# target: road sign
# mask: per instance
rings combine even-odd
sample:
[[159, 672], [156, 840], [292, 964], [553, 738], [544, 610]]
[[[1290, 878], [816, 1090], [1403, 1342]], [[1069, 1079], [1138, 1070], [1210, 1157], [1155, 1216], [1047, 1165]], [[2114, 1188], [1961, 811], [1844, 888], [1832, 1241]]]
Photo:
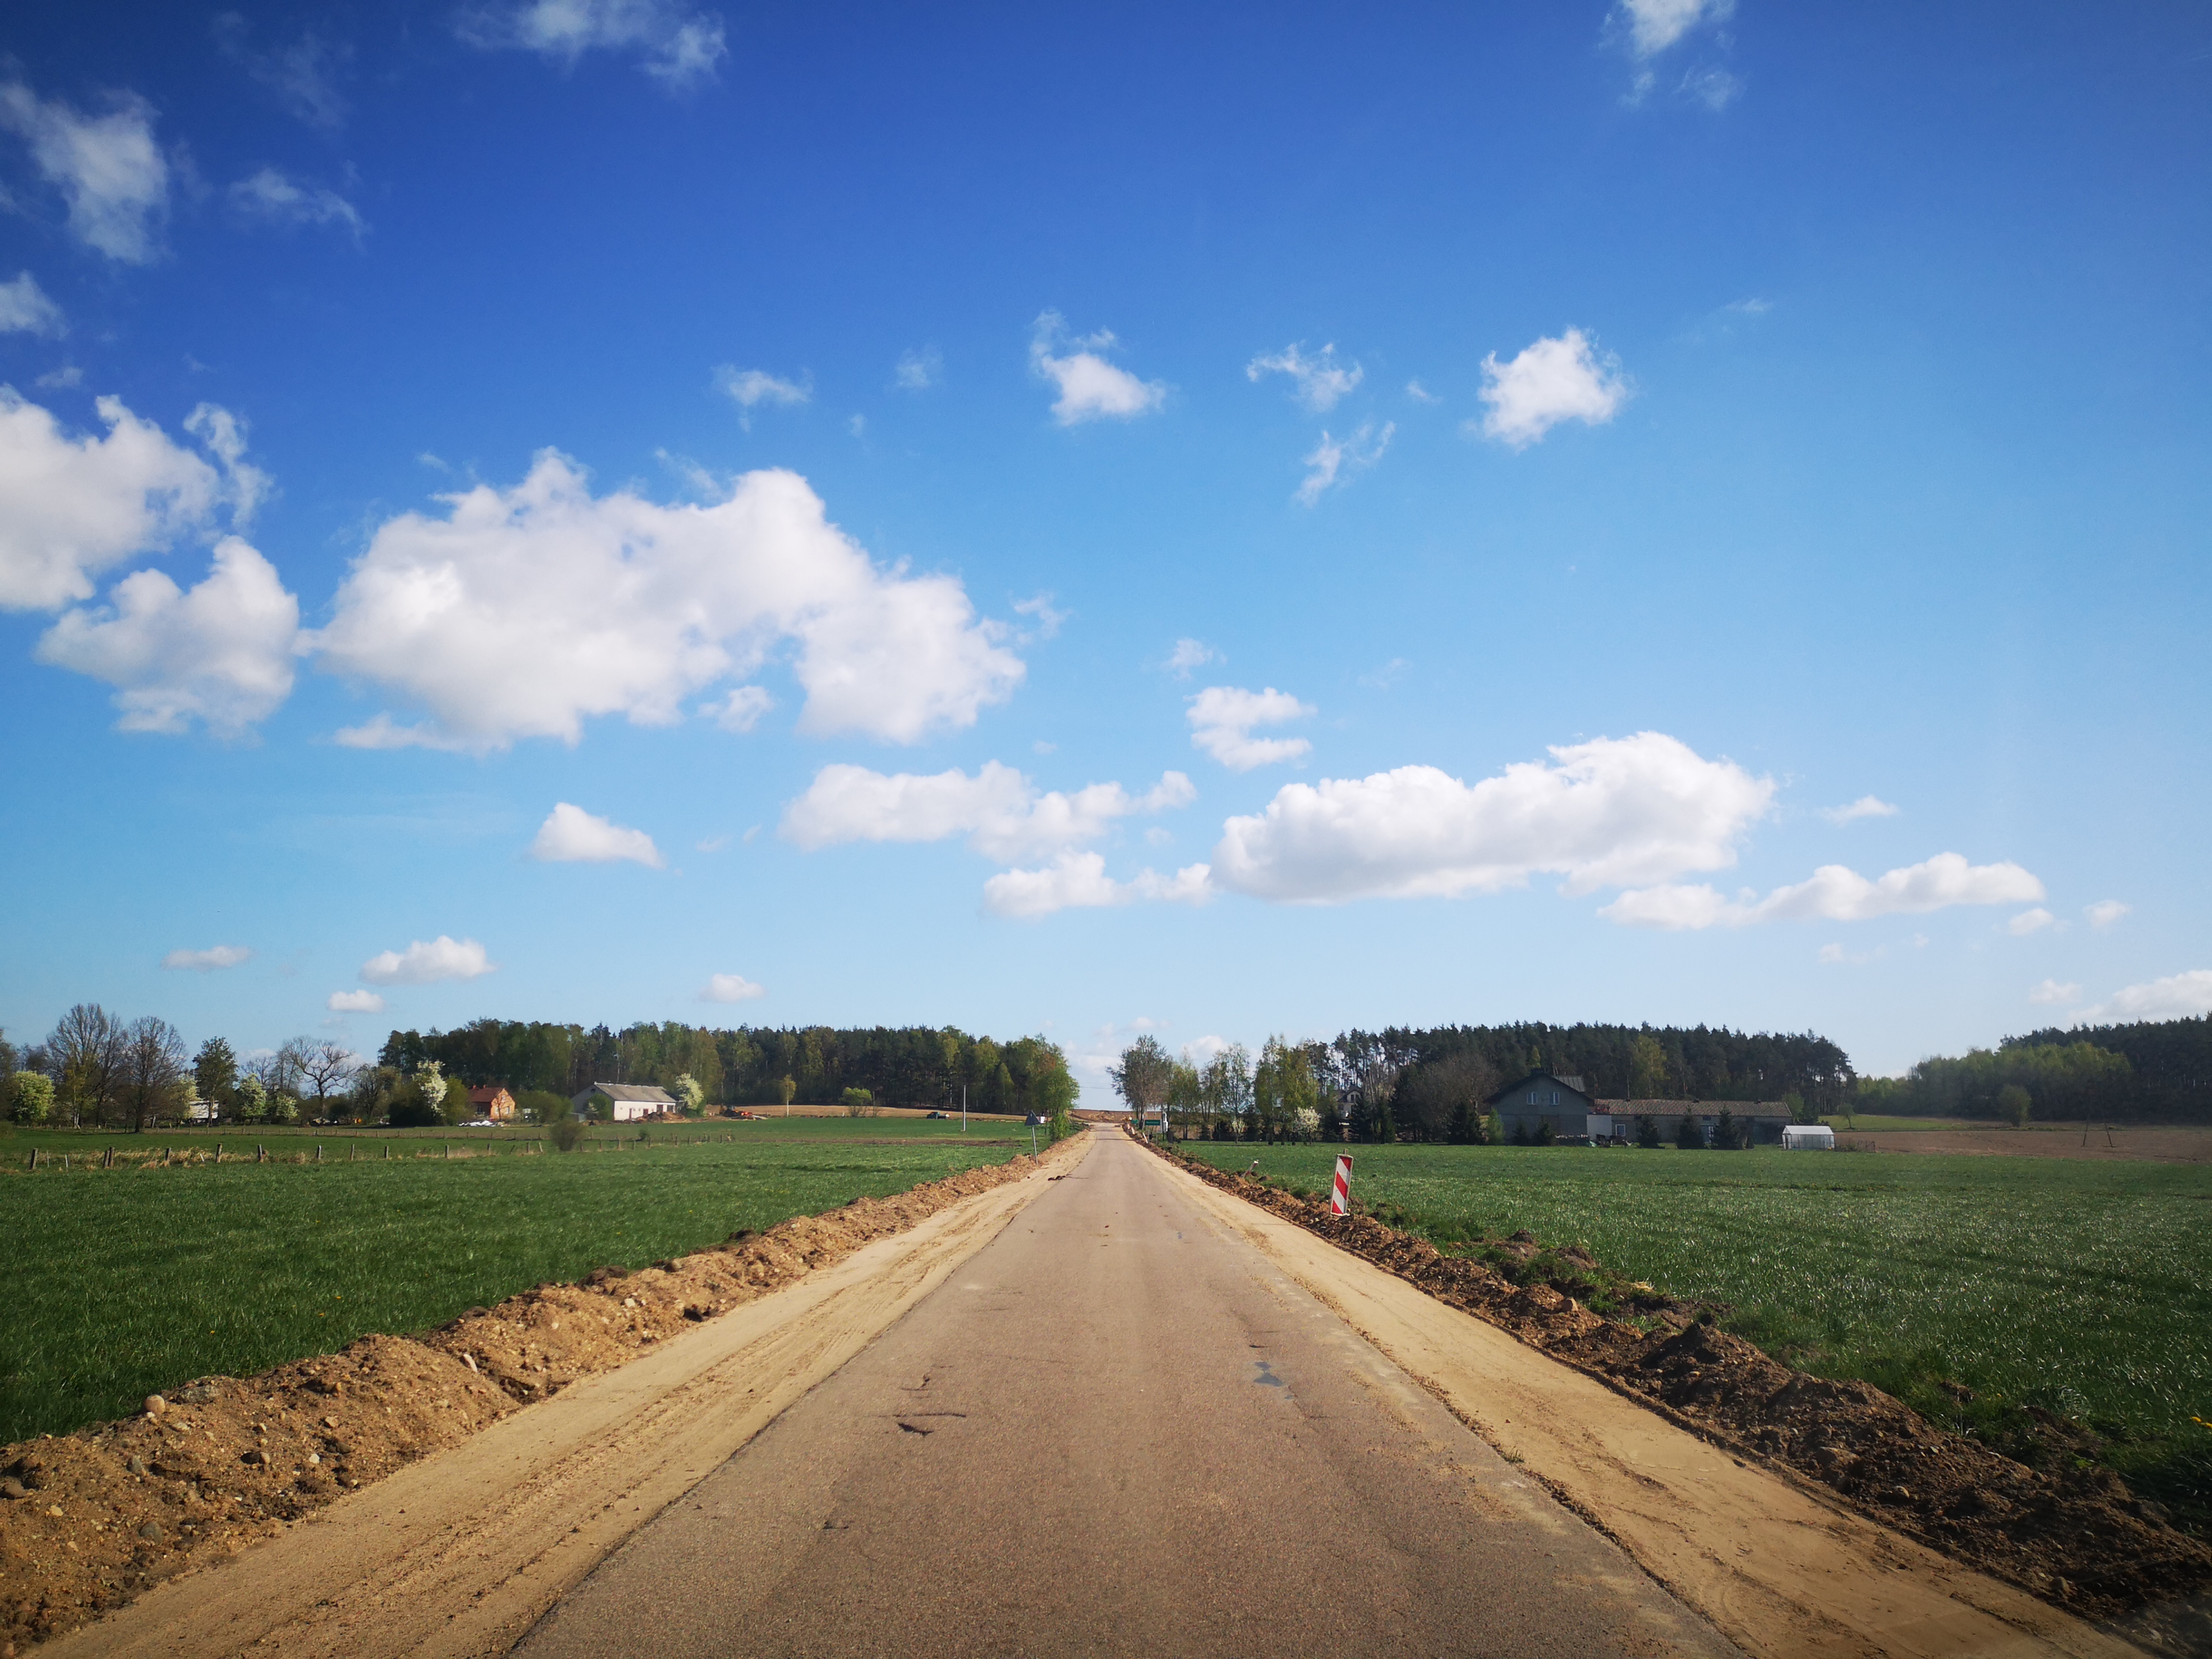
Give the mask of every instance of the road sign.
[[1349, 1191], [1353, 1158], [1350, 1153], [1337, 1156], [1331, 1202], [1332, 1214], [1345, 1215], [1349, 1212]]

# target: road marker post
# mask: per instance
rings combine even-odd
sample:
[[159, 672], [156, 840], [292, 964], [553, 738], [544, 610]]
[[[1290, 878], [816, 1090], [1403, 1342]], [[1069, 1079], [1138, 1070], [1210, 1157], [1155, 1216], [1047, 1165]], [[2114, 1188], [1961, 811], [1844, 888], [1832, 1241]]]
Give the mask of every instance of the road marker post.
[[1338, 1154], [1335, 1164], [1334, 1177], [1331, 1200], [1331, 1212], [1335, 1215], [1349, 1214], [1349, 1192], [1353, 1158], [1351, 1153]]

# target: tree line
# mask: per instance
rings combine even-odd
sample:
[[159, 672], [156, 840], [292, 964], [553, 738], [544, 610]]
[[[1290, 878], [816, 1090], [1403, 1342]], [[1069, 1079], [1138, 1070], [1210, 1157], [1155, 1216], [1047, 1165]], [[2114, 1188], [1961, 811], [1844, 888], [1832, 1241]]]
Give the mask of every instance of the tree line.
[[672, 1022], [623, 1028], [481, 1019], [448, 1032], [393, 1030], [372, 1061], [333, 1040], [301, 1037], [242, 1058], [222, 1036], [210, 1037], [195, 1053], [173, 1025], [154, 1016], [128, 1021], [93, 1003], [71, 1008], [45, 1040], [20, 1050], [0, 1032], [0, 1104], [12, 1121], [138, 1130], [183, 1120], [284, 1123], [304, 1121], [426, 1125], [476, 1116], [471, 1087], [505, 1087], [534, 1121], [558, 1121], [574, 1097], [598, 1082], [651, 1084], [669, 1091], [684, 1109], [790, 1103], [930, 1106], [988, 1113], [1064, 1116], [1080, 1092], [1060, 1048], [1040, 1036], [999, 1041], [946, 1028], [713, 1030]]
[[1853, 1096], [1855, 1109], [1899, 1115], [2026, 1121], [2032, 1115], [2051, 1120], [2212, 1123], [2212, 1016], [2089, 1028], [2048, 1029], [2004, 1039], [1994, 1049], [1973, 1048], [1960, 1055], [1924, 1059], [1901, 1079], [1863, 1079]]
[[1839, 1109], [1858, 1081], [1844, 1049], [1817, 1034], [1738, 1033], [1727, 1028], [1525, 1024], [1346, 1032], [1327, 1042], [1269, 1037], [1257, 1056], [1234, 1044], [1201, 1062], [1173, 1058], [1149, 1035], [1131, 1044], [1109, 1074], [1132, 1109], [1163, 1111], [1175, 1133], [1226, 1138], [1482, 1142], [1498, 1133], [1488, 1103], [1502, 1088], [1535, 1070], [1581, 1079], [1593, 1097], [1740, 1102], [1787, 1100], [1800, 1116]]

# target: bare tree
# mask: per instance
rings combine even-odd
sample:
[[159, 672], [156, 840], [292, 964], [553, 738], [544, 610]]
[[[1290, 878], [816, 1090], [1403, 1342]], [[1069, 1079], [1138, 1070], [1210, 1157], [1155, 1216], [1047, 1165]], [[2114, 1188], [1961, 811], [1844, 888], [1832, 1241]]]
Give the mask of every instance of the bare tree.
[[301, 1037], [285, 1046], [295, 1054], [298, 1076], [303, 1086], [312, 1091], [317, 1118], [327, 1115], [326, 1103], [334, 1091], [349, 1082], [361, 1066], [347, 1046], [334, 1041], [314, 1042]]
[[125, 1024], [97, 1004], [77, 1004], [62, 1017], [45, 1046], [65, 1108], [79, 1116], [90, 1115], [95, 1122], [106, 1121], [115, 1101], [126, 1038]]
[[125, 1031], [120, 1073], [121, 1096], [131, 1115], [133, 1133], [143, 1133], [149, 1121], [176, 1100], [189, 1065], [188, 1051], [180, 1033], [166, 1021], [149, 1015], [133, 1023]]

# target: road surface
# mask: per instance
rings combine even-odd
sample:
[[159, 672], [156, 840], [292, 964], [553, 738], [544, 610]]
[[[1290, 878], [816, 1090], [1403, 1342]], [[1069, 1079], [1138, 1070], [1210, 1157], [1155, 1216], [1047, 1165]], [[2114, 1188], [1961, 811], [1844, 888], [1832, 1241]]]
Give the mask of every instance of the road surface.
[[1150, 1152], [1108, 1131], [1085, 1158], [928, 1297], [625, 1544], [553, 1607], [516, 1650], [529, 1659], [714, 1656], [1331, 1656], [1733, 1655], [1735, 1650], [1243, 1240], [1188, 1201]]

